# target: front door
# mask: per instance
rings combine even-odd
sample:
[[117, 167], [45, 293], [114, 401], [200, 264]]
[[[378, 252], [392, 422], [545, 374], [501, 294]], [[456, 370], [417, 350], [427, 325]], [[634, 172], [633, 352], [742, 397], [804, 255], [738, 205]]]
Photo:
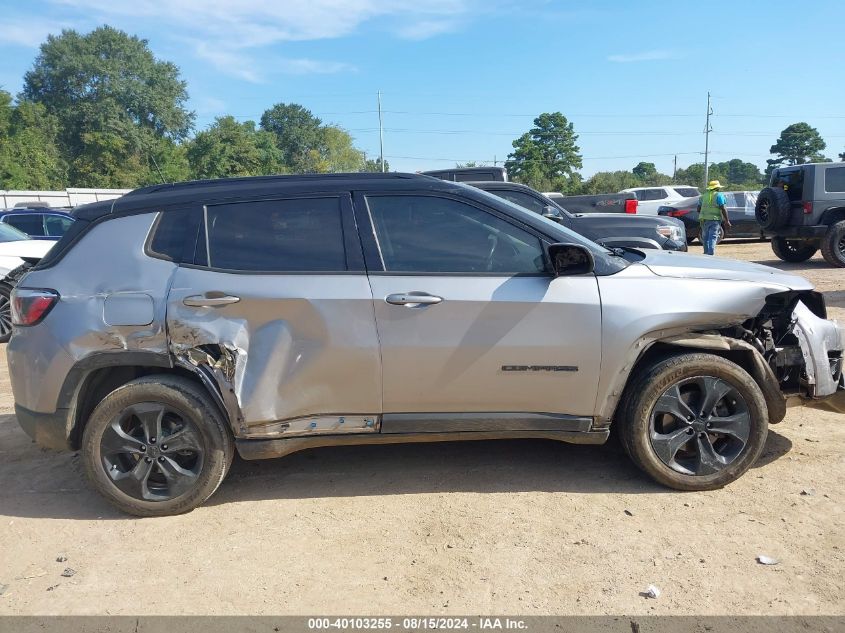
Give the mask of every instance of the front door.
[[[383, 430], [391, 431], [392, 414], [460, 414], [487, 413], [486, 428], [507, 428], [524, 414], [560, 414], [589, 417], [594, 410], [599, 369], [601, 317], [597, 281], [594, 275], [555, 278], [549, 273], [541, 237], [531, 229], [492, 211], [449, 196], [422, 194], [407, 195], [369, 195], [355, 199], [364, 238], [383, 365]], [[425, 430], [419, 420], [440, 420], [431, 429], [462, 430], [462, 415], [410, 415], [415, 426], [395, 427], [396, 431]]]
[[191, 363], [212, 374], [225, 399], [235, 398], [242, 435], [260, 437], [310, 433], [374, 432], [381, 405], [381, 370], [371, 295], [348, 195], [328, 195], [231, 203], [205, 206], [196, 241], [196, 253], [176, 270], [168, 300], [167, 322], [171, 351], [183, 363]]

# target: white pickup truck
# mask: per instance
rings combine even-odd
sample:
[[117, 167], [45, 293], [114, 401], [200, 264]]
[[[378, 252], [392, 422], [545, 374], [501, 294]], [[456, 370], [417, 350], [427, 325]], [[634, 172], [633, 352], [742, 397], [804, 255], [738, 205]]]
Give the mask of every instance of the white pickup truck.
[[671, 185], [667, 186], [639, 187], [624, 189], [618, 193], [634, 193], [638, 201], [637, 213], [641, 215], [657, 215], [659, 207], [664, 205], [669, 202], [673, 202], [688, 198], [699, 196], [700, 192], [697, 187], [685, 185]]

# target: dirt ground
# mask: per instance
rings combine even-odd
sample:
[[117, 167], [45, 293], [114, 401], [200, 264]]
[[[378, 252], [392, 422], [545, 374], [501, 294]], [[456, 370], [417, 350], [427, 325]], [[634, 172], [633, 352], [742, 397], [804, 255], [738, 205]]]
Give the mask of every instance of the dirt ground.
[[[140, 520], [119, 514], [87, 488], [75, 456], [36, 449], [15, 422], [3, 353], [0, 387], [0, 614], [600, 614], [845, 614], [845, 416], [793, 408], [784, 422], [771, 430], [763, 457], [749, 473], [725, 490], [703, 493], [677, 493], [657, 486], [637, 471], [616, 446], [592, 447], [537, 441], [507, 441], [320, 449], [262, 463], [237, 461], [223, 486], [204, 506], [185, 516]], [[832, 317], [845, 321], [845, 273], [816, 258], [802, 265], [785, 265], [773, 257], [768, 243], [723, 244], [718, 255], [763, 262], [807, 276], [825, 293]], [[657, 600], [640, 595], [652, 583], [663, 592]], [[763, 566], [754, 559], [761, 554], [780, 559], [776, 566]]]

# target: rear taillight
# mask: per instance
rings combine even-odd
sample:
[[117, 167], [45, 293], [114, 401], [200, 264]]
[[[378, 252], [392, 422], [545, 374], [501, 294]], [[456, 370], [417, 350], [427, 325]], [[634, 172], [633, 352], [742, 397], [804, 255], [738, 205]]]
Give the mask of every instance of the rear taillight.
[[59, 297], [58, 293], [53, 290], [45, 289], [33, 289], [17, 288], [12, 291], [11, 311], [13, 324], [19, 326], [33, 326], [42, 320], [58, 301]]
[[813, 204], [810, 200], [809, 202], [803, 202], [802, 205], [803, 209], [803, 213], [809, 215], [813, 213]]
[[667, 213], [668, 216], [673, 217], [681, 217], [686, 215], [690, 213], [692, 209], [685, 209], [683, 210], [674, 210]]
[[624, 209], [626, 214], [637, 214], [637, 203], [638, 203], [637, 199], [625, 199], [625, 205]]

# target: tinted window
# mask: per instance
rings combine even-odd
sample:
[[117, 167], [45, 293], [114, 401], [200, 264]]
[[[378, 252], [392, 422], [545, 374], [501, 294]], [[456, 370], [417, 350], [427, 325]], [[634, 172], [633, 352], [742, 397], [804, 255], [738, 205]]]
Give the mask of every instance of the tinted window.
[[154, 234], [150, 246], [150, 251], [174, 262], [181, 262], [186, 248], [186, 240], [193, 240], [197, 231], [195, 215], [199, 211], [185, 210], [168, 211], [161, 213], [154, 230]]
[[71, 225], [73, 220], [69, 218], [61, 216], [47, 215], [44, 220], [46, 235], [59, 237], [64, 235]]
[[674, 187], [675, 192], [684, 197], [695, 197], [700, 195], [700, 194], [697, 188], [689, 187]]
[[803, 196], [803, 189], [804, 171], [800, 168], [777, 169], [773, 174], [772, 181], [772, 186], [782, 186], [787, 192], [789, 199], [794, 202], [798, 202], [802, 200]]
[[367, 198], [386, 271], [434, 273], [444, 272], [459, 273], [538, 273], [546, 270], [542, 247], [538, 237], [495, 216], [467, 204], [444, 198], [421, 196], [380, 196]]
[[33, 213], [27, 213], [25, 214], [15, 214], [6, 216], [4, 221], [10, 225], [22, 231], [30, 236], [44, 236], [43, 217], [41, 214]]
[[543, 202], [526, 193], [520, 191], [504, 190], [491, 190], [488, 192], [514, 203], [535, 213], [542, 215], [544, 211], [544, 206]]
[[647, 196], [647, 190], [635, 190], [634, 193], [638, 201], [643, 201], [649, 199], [645, 196]]
[[208, 259], [210, 267], [246, 271], [281, 272], [346, 271], [346, 263], [339, 198], [304, 198], [219, 205], [207, 207], [207, 226], [209, 249]]
[[0, 222], [0, 242], [20, 241], [29, 239], [29, 236], [14, 228], [4, 223]]
[[829, 168], [825, 170], [825, 191], [830, 192], [845, 192], [845, 167], [839, 167], [837, 168]]
[[662, 189], [648, 189], [643, 193], [645, 194], [643, 200], [658, 200], [667, 198], [668, 194]]

